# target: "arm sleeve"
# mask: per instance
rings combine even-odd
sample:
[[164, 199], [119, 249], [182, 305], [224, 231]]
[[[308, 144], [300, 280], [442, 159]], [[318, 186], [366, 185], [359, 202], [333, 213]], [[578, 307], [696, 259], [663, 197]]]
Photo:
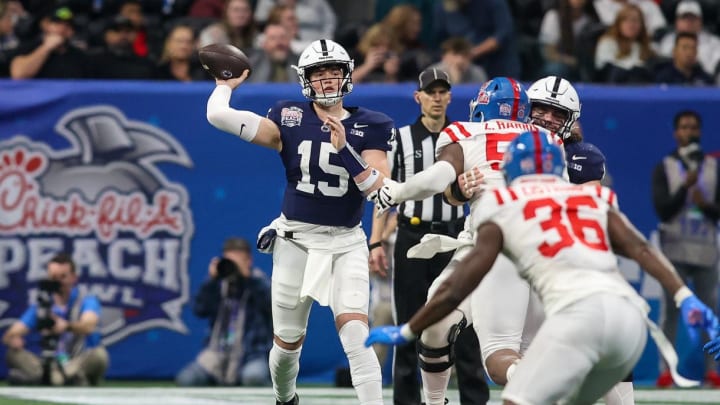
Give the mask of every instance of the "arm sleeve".
[[683, 207], [687, 194], [687, 188], [683, 186], [674, 194], [670, 196], [667, 179], [663, 163], [659, 163], [656, 167], [653, 174], [653, 180], [652, 184], [653, 190], [653, 200], [655, 209], [658, 216], [662, 222], [670, 221]]
[[447, 187], [455, 181], [456, 177], [456, 173], [454, 167], [448, 161], [438, 161], [430, 167], [413, 176], [404, 183], [400, 183], [400, 192], [397, 194], [399, 199], [405, 201], [413, 201], [422, 200], [444, 191]]
[[208, 101], [207, 106], [207, 120], [215, 127], [226, 132], [233, 134], [249, 142], [252, 141], [257, 133], [262, 117], [252, 112], [239, 110], [230, 107], [229, 103], [232, 92], [230, 87], [223, 85], [216, 86]]

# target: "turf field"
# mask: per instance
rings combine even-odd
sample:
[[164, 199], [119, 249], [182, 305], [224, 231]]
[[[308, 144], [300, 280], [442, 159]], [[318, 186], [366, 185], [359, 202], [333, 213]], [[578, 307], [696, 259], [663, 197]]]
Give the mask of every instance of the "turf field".
[[[61, 404], [84, 405], [254, 405], [275, 403], [270, 388], [183, 388], [165, 387], [87, 388], [29, 388], [1, 387], [0, 392], [0, 405], [46, 405]], [[636, 391], [636, 403], [657, 405], [670, 404], [720, 404], [720, 390], [662, 390], [640, 389]], [[357, 404], [353, 389], [302, 387], [298, 390], [302, 405], [346, 405]], [[500, 391], [494, 388], [490, 404], [497, 405], [501, 403], [499, 399]], [[459, 404], [457, 391], [453, 390], [449, 392], [450, 404]], [[386, 403], [392, 403], [390, 389], [384, 391]]]

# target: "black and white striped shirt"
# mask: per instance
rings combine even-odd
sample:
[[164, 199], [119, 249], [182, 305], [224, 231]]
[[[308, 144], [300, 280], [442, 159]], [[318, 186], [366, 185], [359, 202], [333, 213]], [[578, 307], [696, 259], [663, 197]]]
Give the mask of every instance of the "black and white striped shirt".
[[[422, 123], [420, 117], [411, 125], [404, 126], [398, 130], [392, 151], [388, 152], [388, 156], [393, 180], [404, 182], [417, 173], [431, 166], [435, 161], [435, 150], [438, 134], [429, 131]], [[464, 216], [463, 206], [453, 206], [444, 201], [442, 194], [438, 194], [421, 201], [408, 201], [400, 204], [398, 208], [399, 214], [407, 218], [418, 217], [423, 221], [440, 221], [444, 222], [455, 220]], [[445, 127], [451, 123], [446, 120]]]

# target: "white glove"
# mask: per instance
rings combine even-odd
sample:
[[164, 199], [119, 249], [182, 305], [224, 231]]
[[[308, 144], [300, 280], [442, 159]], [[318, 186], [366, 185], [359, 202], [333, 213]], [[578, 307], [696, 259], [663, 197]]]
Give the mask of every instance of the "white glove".
[[380, 188], [374, 191], [368, 195], [367, 199], [375, 204], [377, 208], [377, 216], [379, 216], [392, 207], [397, 205], [399, 203], [398, 198], [403, 185], [388, 178], [384, 178], [384, 185]]

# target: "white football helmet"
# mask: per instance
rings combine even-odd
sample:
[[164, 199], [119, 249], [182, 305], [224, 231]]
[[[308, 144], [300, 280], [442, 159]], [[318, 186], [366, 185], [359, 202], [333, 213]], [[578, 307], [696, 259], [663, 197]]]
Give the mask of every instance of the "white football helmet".
[[[331, 40], [321, 39], [313, 42], [302, 52], [297, 66], [292, 66], [296, 71], [299, 77], [299, 81], [302, 87], [302, 94], [306, 97], [324, 106], [329, 106], [337, 104], [343, 97], [351, 92], [353, 88], [352, 79], [351, 75], [354, 68], [354, 62], [349, 56], [346, 50], [339, 44]], [[339, 91], [333, 94], [318, 94], [313, 88], [310, 79], [310, 75], [313, 69], [325, 65], [340, 65], [344, 75], [339, 86]]]
[[577, 92], [569, 81], [558, 76], [549, 76], [535, 81], [527, 91], [531, 107], [537, 103], [547, 105], [567, 112], [567, 117], [565, 121], [557, 132], [563, 139], [567, 139], [570, 135], [571, 129], [574, 123], [579, 119], [581, 110], [581, 104]]

